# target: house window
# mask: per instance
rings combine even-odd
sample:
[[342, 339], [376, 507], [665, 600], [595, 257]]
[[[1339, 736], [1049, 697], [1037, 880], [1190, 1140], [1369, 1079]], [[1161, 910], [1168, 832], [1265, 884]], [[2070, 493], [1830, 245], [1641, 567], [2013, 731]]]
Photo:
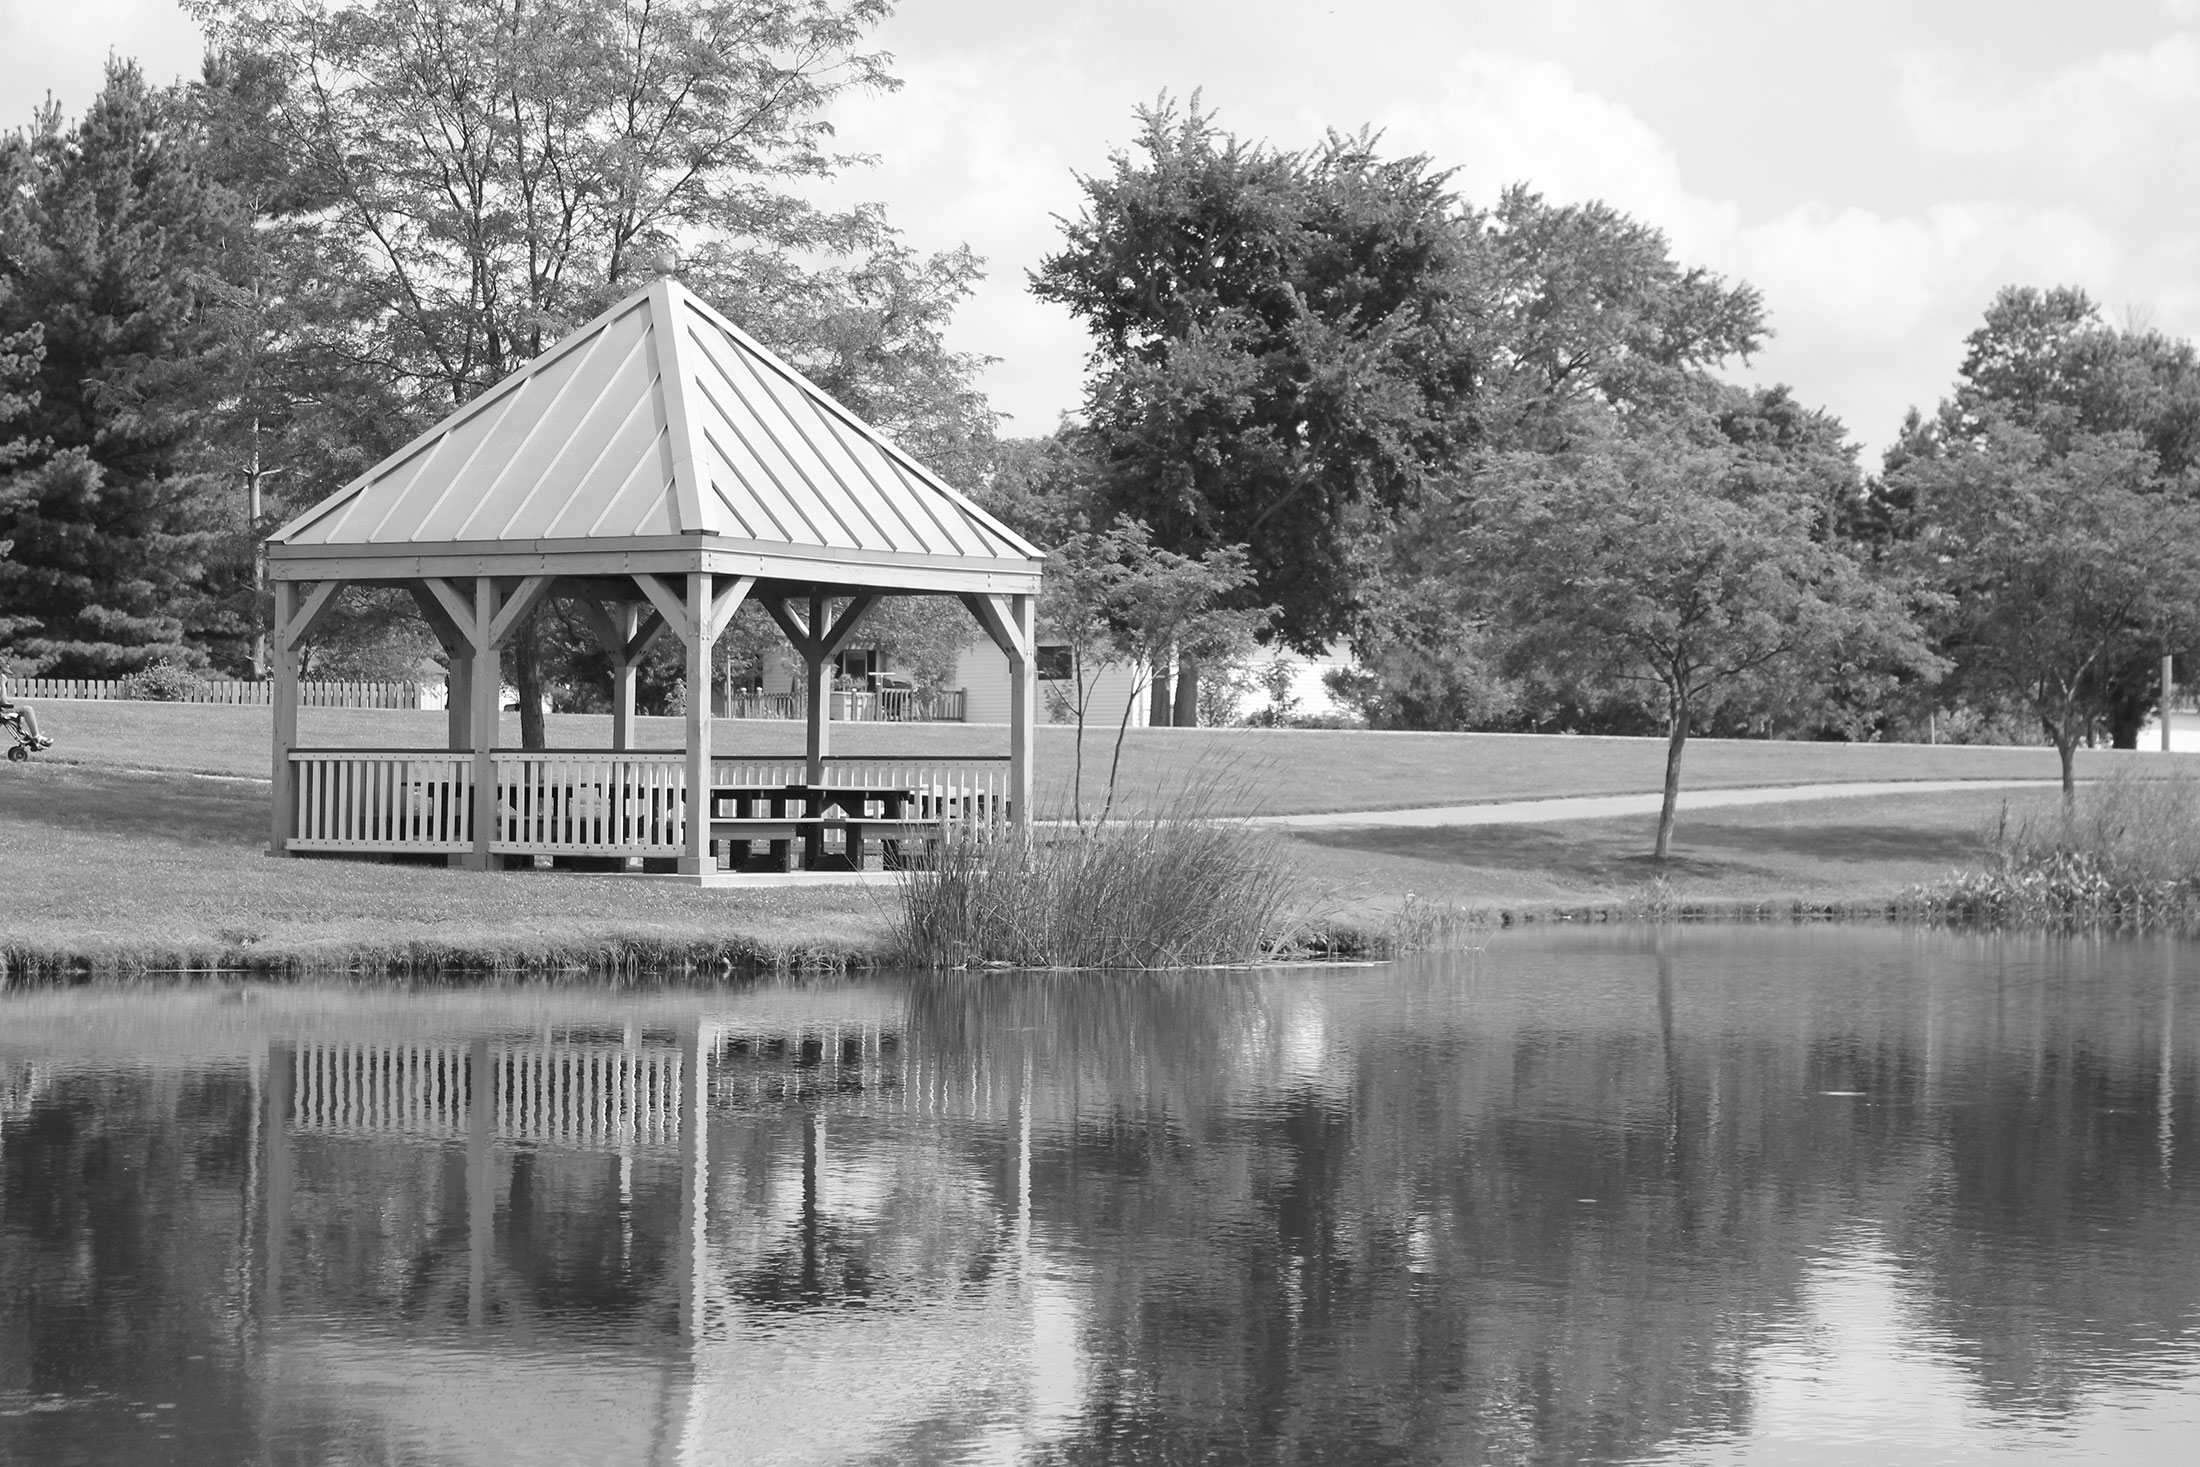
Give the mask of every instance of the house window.
[[1041, 644], [1036, 651], [1036, 672], [1039, 680], [1060, 681], [1072, 680], [1074, 676], [1074, 661], [1072, 649], [1069, 645], [1051, 645]]
[[868, 687], [872, 678], [879, 670], [879, 656], [877, 648], [847, 648], [837, 653], [835, 659], [835, 671], [838, 676]]

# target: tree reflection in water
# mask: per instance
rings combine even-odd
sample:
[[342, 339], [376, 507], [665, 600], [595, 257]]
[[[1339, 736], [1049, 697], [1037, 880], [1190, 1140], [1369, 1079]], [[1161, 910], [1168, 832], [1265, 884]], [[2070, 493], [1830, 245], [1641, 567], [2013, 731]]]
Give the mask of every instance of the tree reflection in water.
[[1745, 1460], [1834, 1429], [1882, 1456], [2084, 1445], [2104, 1402], [2164, 1430], [2200, 1430], [2191, 955], [2171, 945], [1966, 939], [1875, 931], [1615, 931], [1526, 935], [1477, 954], [1390, 968], [1167, 975], [945, 975], [624, 997], [551, 991], [435, 996], [301, 990], [22, 994], [0, 1001], [0, 1460], [504, 1461], [1404, 1461]]

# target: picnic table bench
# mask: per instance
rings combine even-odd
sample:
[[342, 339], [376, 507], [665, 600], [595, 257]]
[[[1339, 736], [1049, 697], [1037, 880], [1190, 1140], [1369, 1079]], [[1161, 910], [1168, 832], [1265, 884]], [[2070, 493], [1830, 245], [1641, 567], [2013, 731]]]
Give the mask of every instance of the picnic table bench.
[[851, 869], [863, 868], [866, 842], [877, 840], [885, 867], [896, 868], [906, 859], [906, 843], [931, 843], [939, 838], [941, 811], [920, 813], [926, 801], [919, 790], [899, 785], [819, 785], [793, 782], [767, 785], [720, 785], [712, 787], [710, 803], [711, 840], [715, 849], [723, 842], [729, 861], [737, 867], [749, 861], [754, 845], [768, 846], [771, 868], [792, 871], [799, 841], [803, 869], [822, 869], [827, 862], [826, 837], [831, 832], [840, 836], [839, 858]]

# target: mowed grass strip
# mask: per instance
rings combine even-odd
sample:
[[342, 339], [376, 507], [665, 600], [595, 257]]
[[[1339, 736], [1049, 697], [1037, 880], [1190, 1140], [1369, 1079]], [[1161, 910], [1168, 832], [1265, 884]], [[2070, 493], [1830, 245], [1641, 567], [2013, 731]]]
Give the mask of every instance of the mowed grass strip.
[[[1665, 745], [1661, 739], [1519, 735], [1386, 733], [1316, 730], [1132, 729], [1125, 742], [1121, 787], [1131, 808], [1165, 808], [1186, 788], [1229, 795], [1231, 813], [1283, 814], [1408, 808], [1549, 797], [1649, 792], [1662, 785]], [[105, 769], [147, 769], [267, 777], [271, 734], [269, 710], [201, 705], [51, 701], [38, 706], [57, 747], [43, 759]], [[1690, 743], [1683, 772], [1684, 788], [1703, 789], [1857, 781], [2056, 778], [2057, 760], [2047, 747], [1936, 746], [1699, 739]], [[944, 758], [1005, 753], [1007, 732], [999, 726], [903, 723], [844, 723], [833, 726], [834, 753], [862, 757]], [[448, 723], [443, 713], [308, 709], [301, 712], [301, 743], [338, 748], [441, 748]], [[1068, 813], [1074, 760], [1072, 730], [1051, 725], [1037, 731], [1037, 804], [1042, 814]], [[720, 719], [714, 725], [715, 751], [730, 756], [797, 756], [804, 740], [800, 724]], [[2115, 774], [2200, 776], [2200, 754], [2087, 750], [2078, 755], [2081, 779]], [[608, 748], [609, 718], [589, 715], [552, 715], [548, 740], [555, 748]], [[1113, 732], [1092, 729], [1086, 739], [1083, 796], [1088, 816], [1102, 796]], [[685, 731], [680, 719], [639, 719], [636, 742], [646, 749], [677, 749]], [[518, 744], [517, 716], [505, 716], [504, 746]], [[0, 768], [0, 807], [15, 796]]]
[[228, 780], [33, 763], [0, 771], [0, 947], [18, 969], [71, 960], [129, 969], [163, 965], [284, 967], [335, 966], [410, 969], [607, 966], [731, 962], [738, 966], [836, 965], [876, 959], [891, 927], [892, 891], [842, 888], [722, 891], [571, 873], [486, 873], [340, 859], [274, 859], [266, 856], [266, 785]]
[[1437, 828], [1363, 828], [1289, 832], [1302, 869], [1335, 920], [1349, 926], [1375, 926], [1401, 906], [1408, 891], [1422, 904], [1503, 911], [1543, 907], [1638, 909], [1646, 903], [1725, 909], [1813, 907], [1861, 913], [1884, 912], [1911, 888], [1984, 860], [2005, 808], [2010, 822], [2054, 817], [2060, 794], [2026, 790], [1842, 797], [1681, 814], [1674, 859], [1660, 865], [1650, 858], [1655, 815], [1535, 824]]

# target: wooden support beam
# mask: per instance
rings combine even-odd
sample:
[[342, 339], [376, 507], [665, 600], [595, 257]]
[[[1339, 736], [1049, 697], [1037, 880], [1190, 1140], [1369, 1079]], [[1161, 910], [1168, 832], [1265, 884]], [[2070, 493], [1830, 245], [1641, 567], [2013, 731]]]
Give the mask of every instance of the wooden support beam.
[[498, 745], [501, 729], [501, 665], [497, 643], [487, 632], [494, 626], [499, 592], [492, 577], [479, 576], [474, 579], [474, 603], [470, 623], [480, 633], [474, 641], [470, 679], [471, 709], [470, 728], [475, 786], [473, 806], [474, 844], [464, 863], [471, 869], [486, 870], [494, 865], [490, 845], [497, 835], [498, 801], [493, 753]]
[[712, 626], [716, 619], [713, 577], [708, 571], [689, 574], [685, 615], [696, 631], [687, 644], [686, 799], [683, 851], [678, 863], [681, 874], [701, 875], [716, 869], [711, 842], [710, 802], [713, 725], [712, 694], [713, 644]]
[[296, 804], [295, 771], [289, 759], [298, 742], [298, 651], [293, 629], [297, 614], [297, 592], [294, 583], [275, 582], [270, 644], [274, 678], [271, 701], [273, 718], [269, 855], [288, 855], [287, 842], [293, 832]]
[[1021, 594], [1010, 598], [1008, 623], [1013, 629], [1019, 650], [1010, 652], [1010, 818], [1020, 830], [1030, 830], [1033, 819], [1032, 805], [1035, 740], [1034, 723], [1037, 706], [1035, 596]]
[[821, 594], [813, 594], [809, 601], [807, 624], [812, 631], [803, 648], [806, 671], [806, 779], [813, 784], [823, 783], [825, 763], [830, 754], [830, 706], [831, 680], [825, 672], [826, 638], [817, 631], [827, 624], [827, 599]]
[[960, 598], [965, 606], [997, 645], [1012, 661], [1020, 655], [1030, 655], [1031, 647], [1017, 619], [1012, 596], [987, 594], [966, 594]]
[[535, 575], [523, 578], [516, 589], [506, 598], [492, 620], [489, 636], [492, 643], [500, 647], [507, 641], [522, 620], [539, 604], [555, 585], [556, 577], [547, 575]]
[[712, 598], [707, 620], [706, 637], [713, 642], [718, 640], [755, 584], [755, 577], [720, 577]]
[[346, 584], [340, 580], [328, 580], [315, 583], [283, 634], [288, 637], [290, 645], [295, 648], [308, 639], [319, 623], [333, 607]]
[[665, 585], [659, 576], [652, 575], [635, 575], [635, 582], [650, 600], [671, 630], [685, 643], [693, 643], [699, 623], [693, 622], [681, 596]]
[[456, 631], [465, 639], [466, 650], [471, 653], [480, 639], [476, 625], [474, 603], [470, 589], [463, 592], [449, 581], [441, 578], [429, 577], [420, 582], [444, 609]]

